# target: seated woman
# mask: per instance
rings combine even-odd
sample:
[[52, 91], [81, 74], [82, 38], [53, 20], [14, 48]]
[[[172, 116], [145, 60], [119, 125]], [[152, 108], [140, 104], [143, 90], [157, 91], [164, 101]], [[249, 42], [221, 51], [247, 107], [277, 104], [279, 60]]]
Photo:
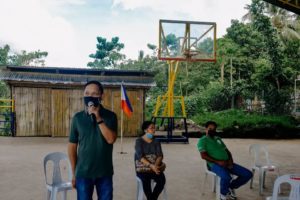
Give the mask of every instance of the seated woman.
[[[143, 189], [146, 196], [148, 200], [157, 200], [160, 194], [164, 188], [165, 182], [165, 177], [163, 172], [165, 169], [166, 165], [162, 162], [163, 158], [163, 153], [161, 147], [160, 141], [154, 139], [155, 129], [155, 124], [150, 121], [145, 121], [142, 126], [143, 135], [136, 139], [135, 150], [135, 164], [137, 176], [140, 178], [143, 184]], [[156, 184], [152, 192], [151, 188], [151, 180], [155, 180]]]

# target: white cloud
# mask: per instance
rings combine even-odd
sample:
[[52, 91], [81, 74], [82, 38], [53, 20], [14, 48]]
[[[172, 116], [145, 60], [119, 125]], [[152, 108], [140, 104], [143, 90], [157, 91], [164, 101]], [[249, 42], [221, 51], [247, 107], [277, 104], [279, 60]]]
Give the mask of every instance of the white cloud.
[[[39, 49], [43, 51], [47, 51], [49, 54], [46, 60], [46, 65], [57, 66], [63, 66], [61, 65], [74, 66], [83, 65], [82, 60], [75, 55], [79, 54], [76, 42], [78, 39], [74, 27], [65, 19], [59, 16], [53, 16], [40, 0], [28, 0], [24, 1], [20, 0], [11, 0], [9, 1], [1, 1], [0, 14], [0, 42], [9, 44], [17, 51], [23, 50], [30, 51], [34, 51]], [[70, 3], [70, 0], [64, 2]], [[80, 1], [72, 1], [77, 3]]]
[[161, 13], [161, 17], [168, 17], [168, 19], [186, 20], [205, 21], [209, 21], [216, 22], [219, 28], [220, 27], [218, 36], [225, 34], [226, 28], [230, 26], [231, 19], [239, 19], [247, 12], [243, 9], [245, 5], [250, 3], [250, 0], [233, 0], [229, 1], [215, 0], [162, 0], [123, 0], [113, 0], [113, 6], [116, 7], [120, 6], [126, 10], [146, 9], [151, 9], [160, 13]]
[[82, 5], [86, 4], [86, 0], [44, 0], [48, 3], [50, 3], [54, 5]]
[[146, 44], [149, 43], [158, 44], [158, 23], [159, 19], [179, 20], [196, 21], [200, 21], [217, 22], [217, 38], [222, 36], [226, 33], [226, 29], [231, 25], [231, 19], [239, 19], [247, 12], [244, 8], [246, 4], [250, 4], [252, 0], [233, 0], [229, 1], [215, 0], [162, 0], [113, 0], [113, 9], [122, 9], [128, 11], [138, 11], [151, 10], [152, 16], [150, 20], [143, 21], [137, 19], [135, 23], [131, 22], [126, 24], [121, 24], [122, 29], [134, 30], [129, 33], [123, 32], [119, 32], [119, 34], [122, 39], [122, 35], [126, 39], [125, 50], [126, 54], [131, 58], [136, 58], [139, 49], [147, 49]]
[[[88, 55], [95, 52], [96, 48], [96, 36], [100, 36], [105, 37], [110, 40], [113, 36], [119, 36], [121, 42], [125, 43], [125, 49], [122, 51], [130, 58], [136, 59], [139, 50], [147, 50], [147, 43], [158, 44], [158, 23], [159, 19], [171, 19], [201, 21], [212, 21], [217, 22], [218, 28], [218, 38], [226, 32], [226, 28], [230, 26], [230, 19], [240, 19], [246, 12], [243, 8], [251, 0], [233, 0], [229, 1], [213, 0], [114, 0], [99, 0], [98, 4], [94, 2], [92, 7], [87, 0], [0, 0], [0, 45], [9, 44], [13, 49], [18, 50], [34, 51], [39, 49], [43, 51], [47, 51], [49, 54], [46, 60], [46, 65], [51, 66], [84, 67], [90, 59]], [[90, 13], [87, 9], [92, 9]]]

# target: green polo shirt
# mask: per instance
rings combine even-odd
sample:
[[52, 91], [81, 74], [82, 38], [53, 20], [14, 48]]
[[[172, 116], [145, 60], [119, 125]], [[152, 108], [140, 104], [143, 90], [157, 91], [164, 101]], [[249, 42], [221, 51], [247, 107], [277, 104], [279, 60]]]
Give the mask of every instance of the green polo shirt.
[[[113, 167], [112, 158], [113, 146], [112, 144], [108, 144], [102, 134], [100, 129], [98, 125], [93, 123], [90, 115], [88, 115], [86, 111], [82, 111], [75, 114], [72, 120], [71, 128], [69, 138], [69, 142], [74, 143], [78, 143], [77, 158], [75, 173], [75, 177], [86, 178], [98, 178], [113, 175]], [[116, 114], [106, 109], [101, 106], [100, 114], [106, 126], [117, 133], [118, 127]]]
[[[197, 145], [199, 152], [207, 152], [208, 155], [214, 159], [219, 160], [228, 160], [229, 158], [228, 154], [226, 150], [227, 148], [225, 144], [223, 142], [220, 137], [214, 136], [213, 138], [209, 136], [202, 136], [204, 137], [200, 138]], [[210, 167], [213, 163], [209, 162], [208, 162], [207, 162]]]

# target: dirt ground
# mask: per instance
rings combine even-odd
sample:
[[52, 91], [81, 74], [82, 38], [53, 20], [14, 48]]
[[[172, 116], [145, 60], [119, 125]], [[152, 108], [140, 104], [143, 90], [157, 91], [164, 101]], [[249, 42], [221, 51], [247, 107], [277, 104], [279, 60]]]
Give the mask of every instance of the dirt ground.
[[[0, 200], [41, 200], [46, 199], [45, 179], [43, 169], [43, 159], [45, 155], [51, 152], [67, 152], [67, 138], [38, 138], [32, 137], [22, 138], [0, 137]], [[163, 144], [162, 146], [167, 166], [166, 172], [167, 184], [166, 186], [169, 200], [210, 200], [215, 199], [215, 194], [210, 190], [211, 186], [211, 180], [209, 177], [204, 184], [204, 164], [196, 148], [197, 139], [190, 139], [190, 144]], [[300, 173], [300, 158], [299, 154], [300, 146], [300, 140], [266, 140], [244, 139], [223, 139], [233, 155], [235, 162], [249, 168], [252, 162], [252, 158], [249, 154], [249, 144], [259, 143], [267, 145], [270, 153], [270, 157], [273, 162], [279, 165], [281, 174], [294, 173]], [[136, 196], [136, 187], [135, 174], [133, 162], [135, 138], [124, 138], [123, 150], [128, 154], [120, 154], [120, 140], [119, 138], [114, 146], [114, 199], [119, 200], [134, 200]], [[238, 200], [261, 200], [270, 195], [272, 191], [273, 183], [276, 177], [273, 173], [267, 174], [266, 185], [263, 196], [258, 196], [258, 176], [256, 172], [254, 180], [254, 188], [249, 190], [249, 183], [237, 190]], [[76, 199], [76, 190], [68, 192], [68, 199]]]

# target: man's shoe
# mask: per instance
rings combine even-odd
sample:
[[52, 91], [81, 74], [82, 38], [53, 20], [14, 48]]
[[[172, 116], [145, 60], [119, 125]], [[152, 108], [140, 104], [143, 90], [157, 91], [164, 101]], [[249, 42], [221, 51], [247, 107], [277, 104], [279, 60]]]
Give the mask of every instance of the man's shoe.
[[235, 190], [230, 188], [229, 187], [229, 191], [228, 196], [230, 200], [236, 200], [237, 198], [236, 193], [235, 195]]
[[220, 200], [229, 200], [227, 196], [226, 194], [226, 196], [221, 194], [220, 195]]

